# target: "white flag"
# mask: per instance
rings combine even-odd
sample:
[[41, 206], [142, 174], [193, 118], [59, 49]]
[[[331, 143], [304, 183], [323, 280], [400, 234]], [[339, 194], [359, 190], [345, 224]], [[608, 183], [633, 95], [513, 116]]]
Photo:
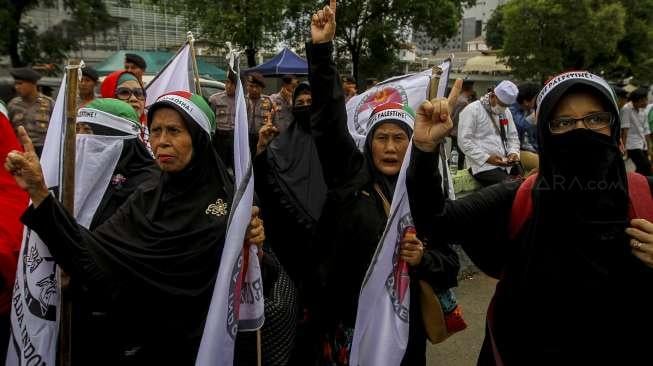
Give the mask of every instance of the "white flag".
[[146, 86], [146, 108], [153, 104], [160, 96], [173, 91], [186, 91], [194, 93], [195, 89], [193, 74], [193, 64], [191, 54], [191, 45], [188, 41], [177, 53], [159, 72]]
[[[48, 249], [35, 232], [25, 228], [23, 242], [20, 253], [11, 309], [11, 335], [6, 364], [8, 366], [31, 365], [47, 366], [55, 365], [59, 323], [59, 300], [60, 288], [58, 283], [57, 267]], [[88, 228], [110, 182], [113, 173], [121, 155], [124, 141], [137, 138], [139, 130], [133, 127], [120, 129], [127, 136], [76, 135], [76, 142], [74, 216], [79, 224]], [[66, 89], [66, 78], [64, 78], [55, 105], [46, 137], [41, 163], [46, 183], [50, 190], [58, 196], [60, 184], [64, 129], [64, 116]], [[106, 127], [119, 128], [113, 124]]]
[[[412, 140], [411, 138], [397, 181], [386, 226], [364, 279], [359, 297], [356, 320], [350, 356], [350, 366], [396, 366], [400, 365], [405, 353], [409, 336], [410, 282], [408, 264], [400, 258], [400, 242], [408, 229], [415, 229], [411, 215], [406, 185], [406, 173], [412, 154]], [[429, 70], [418, 74], [396, 78], [385, 82], [360, 96], [358, 101], [351, 100], [347, 105], [349, 114], [350, 110], [359, 115], [358, 121], [349, 120], [350, 133], [359, 135], [364, 143], [367, 130], [366, 122], [375, 106], [387, 102], [407, 103], [416, 110], [428, 95], [429, 84], [432, 72]], [[438, 97], [443, 96], [448, 80], [448, 64], [444, 64], [440, 67], [447, 67], [447, 72], [443, 74], [438, 91]], [[445, 165], [443, 174], [449, 174]]]
[[[11, 311], [11, 331], [6, 366], [33, 365], [54, 366], [57, 353], [59, 302], [60, 291], [55, 262], [47, 247], [34, 232], [25, 227], [17, 268], [16, 279], [13, 291]], [[65, 116], [66, 79], [64, 76], [50, 120], [42, 154], [41, 163], [46, 185], [58, 195], [60, 185]]]
[[393, 102], [407, 105], [416, 110], [428, 94], [428, 89], [432, 70], [430, 69], [419, 73], [400, 76], [385, 80], [376, 85], [363, 93], [352, 98], [347, 102], [348, 128], [356, 143], [360, 150], [363, 150], [365, 139], [368, 129], [368, 123], [370, 115], [376, 106], [384, 103]]
[[196, 366], [233, 366], [235, 339], [239, 330], [255, 330], [262, 326], [264, 319], [262, 280], [257, 255], [257, 248], [253, 245], [243, 248], [245, 233], [251, 218], [253, 198], [253, 185], [254, 181], [249, 146], [247, 115], [242, 84], [239, 76], [236, 85], [236, 102], [234, 140], [234, 161], [236, 188], [228, 223], [226, 238], [210, 307], [196, 362]]

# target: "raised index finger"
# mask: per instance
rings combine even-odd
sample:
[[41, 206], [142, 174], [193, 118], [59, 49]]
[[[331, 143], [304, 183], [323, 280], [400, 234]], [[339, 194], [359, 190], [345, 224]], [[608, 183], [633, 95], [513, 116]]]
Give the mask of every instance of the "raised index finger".
[[18, 129], [18, 137], [23, 147], [25, 152], [35, 153], [35, 150], [32, 142], [29, 136], [23, 126], [19, 126]]
[[335, 14], [337, 6], [337, 1], [335, 0], [330, 0], [329, 8], [330, 6], [330, 8], [333, 12]]

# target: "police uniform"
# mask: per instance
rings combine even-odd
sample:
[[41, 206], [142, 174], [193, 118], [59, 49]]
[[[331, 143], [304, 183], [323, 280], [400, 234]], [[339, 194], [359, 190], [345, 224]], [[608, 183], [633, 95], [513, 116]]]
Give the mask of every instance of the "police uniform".
[[235, 111], [235, 97], [228, 96], [226, 92], [221, 92], [212, 95], [209, 99], [210, 104], [215, 113], [216, 119], [216, 133], [213, 142], [215, 148], [218, 154], [228, 167], [233, 167], [233, 150]]
[[19, 96], [12, 99], [9, 103], [7, 107], [9, 113], [9, 117], [15, 130], [22, 125], [26, 130], [35, 147], [42, 147], [44, 143], [47, 130], [50, 118], [54, 105], [54, 101], [50, 98], [38, 92], [38, 95], [34, 101], [30, 102]]
[[250, 133], [258, 133], [263, 124], [268, 122], [276, 124], [276, 119], [274, 111], [274, 104], [268, 95], [261, 95], [260, 97], [254, 100], [247, 98], [247, 109], [249, 129]]
[[[10, 121], [16, 131], [19, 126], [23, 126], [31, 139], [34, 146], [39, 154], [44, 143], [49, 121], [54, 105], [55, 101], [39, 92], [33, 101], [29, 101], [19, 96], [12, 99], [7, 106]], [[10, 70], [10, 74], [17, 80], [21, 80], [35, 84], [40, 79], [41, 75], [30, 68], [20, 68]]]

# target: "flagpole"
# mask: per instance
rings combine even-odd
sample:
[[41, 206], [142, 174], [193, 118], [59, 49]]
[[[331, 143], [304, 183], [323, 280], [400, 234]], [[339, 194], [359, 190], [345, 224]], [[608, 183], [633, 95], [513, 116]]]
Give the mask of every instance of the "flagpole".
[[[66, 70], [65, 124], [64, 130], [63, 157], [63, 168], [60, 199], [64, 207], [71, 215], [74, 214], [74, 196], [76, 145], [76, 130], [75, 126], [77, 109], [77, 92], [79, 77], [79, 73], [82, 63], [78, 60], [69, 60]], [[69, 291], [69, 283], [70, 279], [68, 275], [62, 271], [59, 271], [59, 281], [61, 288], [61, 306], [60, 323], [58, 364], [61, 366], [70, 366], [72, 362], [71, 358], [72, 314], [72, 303]]]
[[193, 73], [195, 80], [195, 93], [199, 95], [201, 95], [201, 88], [198, 68], [194, 46], [194, 37], [191, 31], [187, 31], [187, 39], [190, 45], [191, 54], [193, 66]]

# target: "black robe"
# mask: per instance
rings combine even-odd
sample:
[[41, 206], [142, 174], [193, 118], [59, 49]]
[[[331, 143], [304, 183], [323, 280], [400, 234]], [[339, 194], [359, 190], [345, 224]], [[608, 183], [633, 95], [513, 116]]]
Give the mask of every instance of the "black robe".
[[[339, 323], [350, 328], [354, 327], [359, 294], [363, 279], [385, 227], [387, 218], [381, 198], [374, 189], [374, 175], [365, 157], [357, 148], [347, 129], [347, 119], [344, 97], [335, 65], [331, 58], [332, 44], [307, 44], [307, 53], [310, 71], [309, 76], [312, 89], [312, 114], [311, 127], [329, 191], [319, 224], [315, 252], [310, 258], [319, 258], [321, 262], [318, 269], [320, 277], [319, 284], [325, 287], [316, 290], [323, 294], [318, 305], [318, 317], [327, 333], [332, 333]], [[456, 286], [456, 278], [459, 267], [457, 254], [447, 245], [432, 245], [423, 225], [426, 221], [417, 216], [423, 209], [417, 209], [413, 214], [418, 235], [422, 241], [429, 242], [421, 264], [411, 272], [411, 298], [417, 299], [419, 295], [418, 279], [426, 280], [434, 289], [443, 290]], [[423, 328], [419, 301], [411, 301], [409, 342], [402, 365], [425, 365], [426, 338]], [[418, 166], [435, 167], [434, 163], [427, 158], [426, 163], [413, 159], [410, 172], [432, 174], [431, 169], [417, 169]], [[417, 201], [411, 199], [411, 210]], [[413, 196], [409, 185], [408, 195]]]
[[162, 173], [158, 185], [137, 190], [113, 216], [90, 232], [79, 225], [51, 195], [36, 208], [30, 207], [23, 217], [23, 222], [38, 234], [48, 247], [59, 265], [75, 279], [90, 289], [101, 292], [109, 301], [109, 312], [118, 340], [112, 363], [116, 365], [193, 365], [200, 342], [223, 246], [228, 214], [214, 215], [208, 205], [227, 205], [229, 211], [233, 193], [232, 183], [226, 175], [226, 170], [210, 144], [208, 135], [193, 121], [185, 121], [193, 142], [193, 156], [188, 166], [178, 173]]
[[[471, 258], [482, 270], [500, 280], [488, 311], [488, 326], [484, 343], [478, 361], [479, 365], [498, 365], [498, 358], [505, 366], [582, 364], [649, 365], [651, 360], [648, 344], [653, 323], [651, 286], [653, 282], [653, 270], [632, 255], [625, 230], [627, 226], [627, 187], [625, 183], [625, 171], [617, 145], [619, 130], [618, 118], [612, 126], [612, 137], [585, 130], [570, 132], [555, 137], [548, 133], [548, 116], [553, 107], [545, 106], [540, 112], [541, 169], [532, 192], [533, 212], [516, 234], [509, 231], [513, 201], [521, 181], [505, 182], [488, 187], [455, 201], [448, 201], [440, 190], [427, 188], [440, 186], [439, 173], [427, 184], [415, 185], [419, 197], [439, 204], [424, 207], [423, 216], [431, 216], [432, 235], [445, 242], [460, 243]], [[592, 175], [611, 183], [607, 189], [578, 189], [579, 184], [565, 185], [562, 178], [568, 183], [577, 179], [580, 185], [590, 187]], [[608, 109], [618, 116], [616, 108], [607, 103]], [[568, 148], [585, 150], [572, 153]], [[551, 184], [556, 178], [559, 185]]]

